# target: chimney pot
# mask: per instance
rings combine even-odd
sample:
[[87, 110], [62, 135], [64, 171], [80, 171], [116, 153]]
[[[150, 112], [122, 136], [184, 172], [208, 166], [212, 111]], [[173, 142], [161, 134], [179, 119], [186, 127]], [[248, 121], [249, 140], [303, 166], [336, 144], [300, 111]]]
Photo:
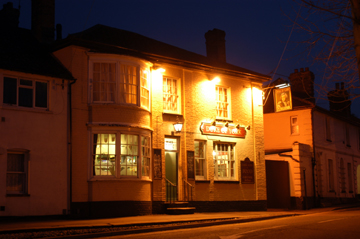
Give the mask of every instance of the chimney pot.
[[303, 72], [304, 70], [304, 68], [300, 68], [300, 72]]
[[206, 45], [207, 57], [213, 60], [217, 61], [226, 62], [225, 38], [225, 32], [221, 30], [214, 28], [213, 30], [209, 30], [209, 31], [205, 33]]
[[298, 73], [298, 69], [296, 69], [295, 68], [294, 73]]
[[305, 71], [309, 71], [309, 67], [305, 67]]
[[339, 83], [335, 83], [336, 90], [340, 89], [339, 88]]

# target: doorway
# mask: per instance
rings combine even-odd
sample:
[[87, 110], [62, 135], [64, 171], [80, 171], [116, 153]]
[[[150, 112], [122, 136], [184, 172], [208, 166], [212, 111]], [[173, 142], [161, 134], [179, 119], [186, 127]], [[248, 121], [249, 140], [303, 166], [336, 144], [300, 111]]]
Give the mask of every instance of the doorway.
[[176, 138], [165, 138], [165, 166], [166, 188], [166, 200], [169, 201], [177, 201], [178, 199], [178, 145], [178, 139]]

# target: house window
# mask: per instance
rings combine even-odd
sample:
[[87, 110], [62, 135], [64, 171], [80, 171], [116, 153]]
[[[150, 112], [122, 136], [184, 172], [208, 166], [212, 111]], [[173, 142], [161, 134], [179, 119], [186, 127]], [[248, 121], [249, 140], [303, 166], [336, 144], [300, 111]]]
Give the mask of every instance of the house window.
[[346, 192], [346, 185], [345, 168], [344, 161], [341, 157], [340, 162], [340, 180], [341, 192], [344, 193]]
[[122, 64], [120, 66], [120, 103], [134, 104], [135, 106], [137, 103], [137, 91], [138, 86], [137, 81], [137, 70], [135, 66], [131, 66]]
[[346, 124], [345, 127], [345, 135], [346, 145], [347, 147], [351, 147], [350, 140], [350, 134], [349, 125]]
[[291, 116], [290, 120], [291, 122], [291, 134], [293, 135], [297, 135], [299, 134], [299, 130], [298, 117], [296, 116]]
[[92, 82], [91, 98], [91, 102], [96, 103], [126, 104], [139, 106], [146, 109], [150, 109], [150, 87], [148, 70], [148, 66], [145, 64], [135, 62], [114, 60], [110, 62], [102, 61], [95, 61], [90, 61], [90, 66], [91, 66], [89, 75], [93, 78], [89, 80]]
[[141, 73], [140, 77], [141, 93], [141, 106], [142, 106], [147, 109], [150, 109], [150, 86], [148, 78], [148, 74], [149, 75], [147, 70], [141, 70], [140, 73]]
[[33, 80], [23, 79], [8, 77], [4, 77], [3, 98], [3, 103], [6, 104], [14, 105], [22, 107], [35, 108], [48, 108], [48, 83], [46, 82]]
[[332, 159], [328, 159], [328, 180], [329, 191], [334, 191], [334, 176], [333, 165], [333, 161]]
[[331, 142], [331, 131], [330, 118], [328, 117], [326, 117], [325, 122], [326, 138], [326, 140]]
[[206, 142], [204, 141], [197, 141], [197, 139], [194, 143], [195, 153], [195, 165], [196, 179], [206, 179]]
[[213, 148], [214, 170], [215, 168], [214, 176], [215, 174], [215, 179], [235, 179], [235, 156], [234, 158], [235, 145], [226, 143], [220, 143], [214, 142]]
[[93, 101], [96, 102], [115, 102], [115, 91], [116, 87], [115, 74], [115, 63], [94, 63], [93, 66]]
[[6, 190], [7, 194], [27, 194], [28, 173], [28, 152], [19, 152], [13, 151], [15, 152], [8, 152], [7, 155], [7, 165], [6, 186]]
[[125, 177], [150, 177], [150, 136], [134, 134], [127, 134], [119, 132], [115, 132], [113, 133], [103, 133], [93, 134], [93, 155], [92, 159], [93, 163], [93, 169], [92, 176], [103, 176], [116, 178]]
[[164, 112], [171, 113], [180, 113], [180, 80], [166, 77], [163, 77], [163, 106]]
[[349, 193], [352, 193], [353, 191], [353, 175], [351, 163], [348, 163], [347, 166], [348, 177], [348, 181]]
[[220, 119], [229, 119], [230, 117], [230, 92], [229, 88], [222, 87], [220, 86], [216, 86], [216, 109], [217, 115], [216, 117]]

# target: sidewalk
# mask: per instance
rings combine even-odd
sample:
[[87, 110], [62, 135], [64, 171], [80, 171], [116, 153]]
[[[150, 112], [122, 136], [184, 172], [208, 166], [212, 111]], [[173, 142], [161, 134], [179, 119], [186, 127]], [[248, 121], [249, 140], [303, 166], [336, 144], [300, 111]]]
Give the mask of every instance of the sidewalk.
[[199, 223], [211, 225], [220, 224], [243, 222], [263, 220], [281, 217], [287, 217], [329, 211], [337, 208], [332, 207], [330, 208], [322, 208], [307, 210], [292, 210], [288, 211], [280, 210], [256, 211], [242, 212], [226, 212], [204, 213], [199, 213], [180, 215], [166, 215], [168, 214], [126, 217], [99, 219], [88, 219], [82, 220], [66, 219], [58, 220], [54, 219], [44, 220], [38, 219], [34, 221], [28, 220], [16, 220], [12, 219], [8, 221], [3, 220], [0, 224], [0, 234], [6, 234], [14, 232], [26, 232], [46, 230], [58, 230], [81, 229], [108, 227], [131, 226], [135, 227], [138, 226], [165, 225], [186, 222]]

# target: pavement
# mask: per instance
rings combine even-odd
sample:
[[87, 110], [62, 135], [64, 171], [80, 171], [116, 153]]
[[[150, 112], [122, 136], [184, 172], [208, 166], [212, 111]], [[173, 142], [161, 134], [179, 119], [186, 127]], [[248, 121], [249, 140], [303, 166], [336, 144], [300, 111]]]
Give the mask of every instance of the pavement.
[[265, 220], [283, 217], [288, 217], [311, 214], [351, 207], [359, 207], [360, 205], [356, 204], [357, 205], [343, 205], [336, 207], [318, 208], [307, 210], [282, 210], [270, 209], [266, 211], [227, 212], [219, 212], [199, 213], [179, 215], [173, 215], [161, 214], [113, 218], [99, 219], [87, 219], [83, 220], [69, 219], [29, 218], [20, 218], [22, 219], [11, 218], [8, 220], [0, 219], [0, 236], [13, 233], [24, 233], [44, 231], [54, 231], [79, 229], [83, 230], [97, 228], [132, 227], [132, 231], [146, 227], [150, 228], [155, 225], [162, 226], [160, 230], [164, 230], [164, 228], [168, 227], [175, 230], [177, 223], [179, 228], [199, 227], [223, 224], [237, 223], [254, 221]]

